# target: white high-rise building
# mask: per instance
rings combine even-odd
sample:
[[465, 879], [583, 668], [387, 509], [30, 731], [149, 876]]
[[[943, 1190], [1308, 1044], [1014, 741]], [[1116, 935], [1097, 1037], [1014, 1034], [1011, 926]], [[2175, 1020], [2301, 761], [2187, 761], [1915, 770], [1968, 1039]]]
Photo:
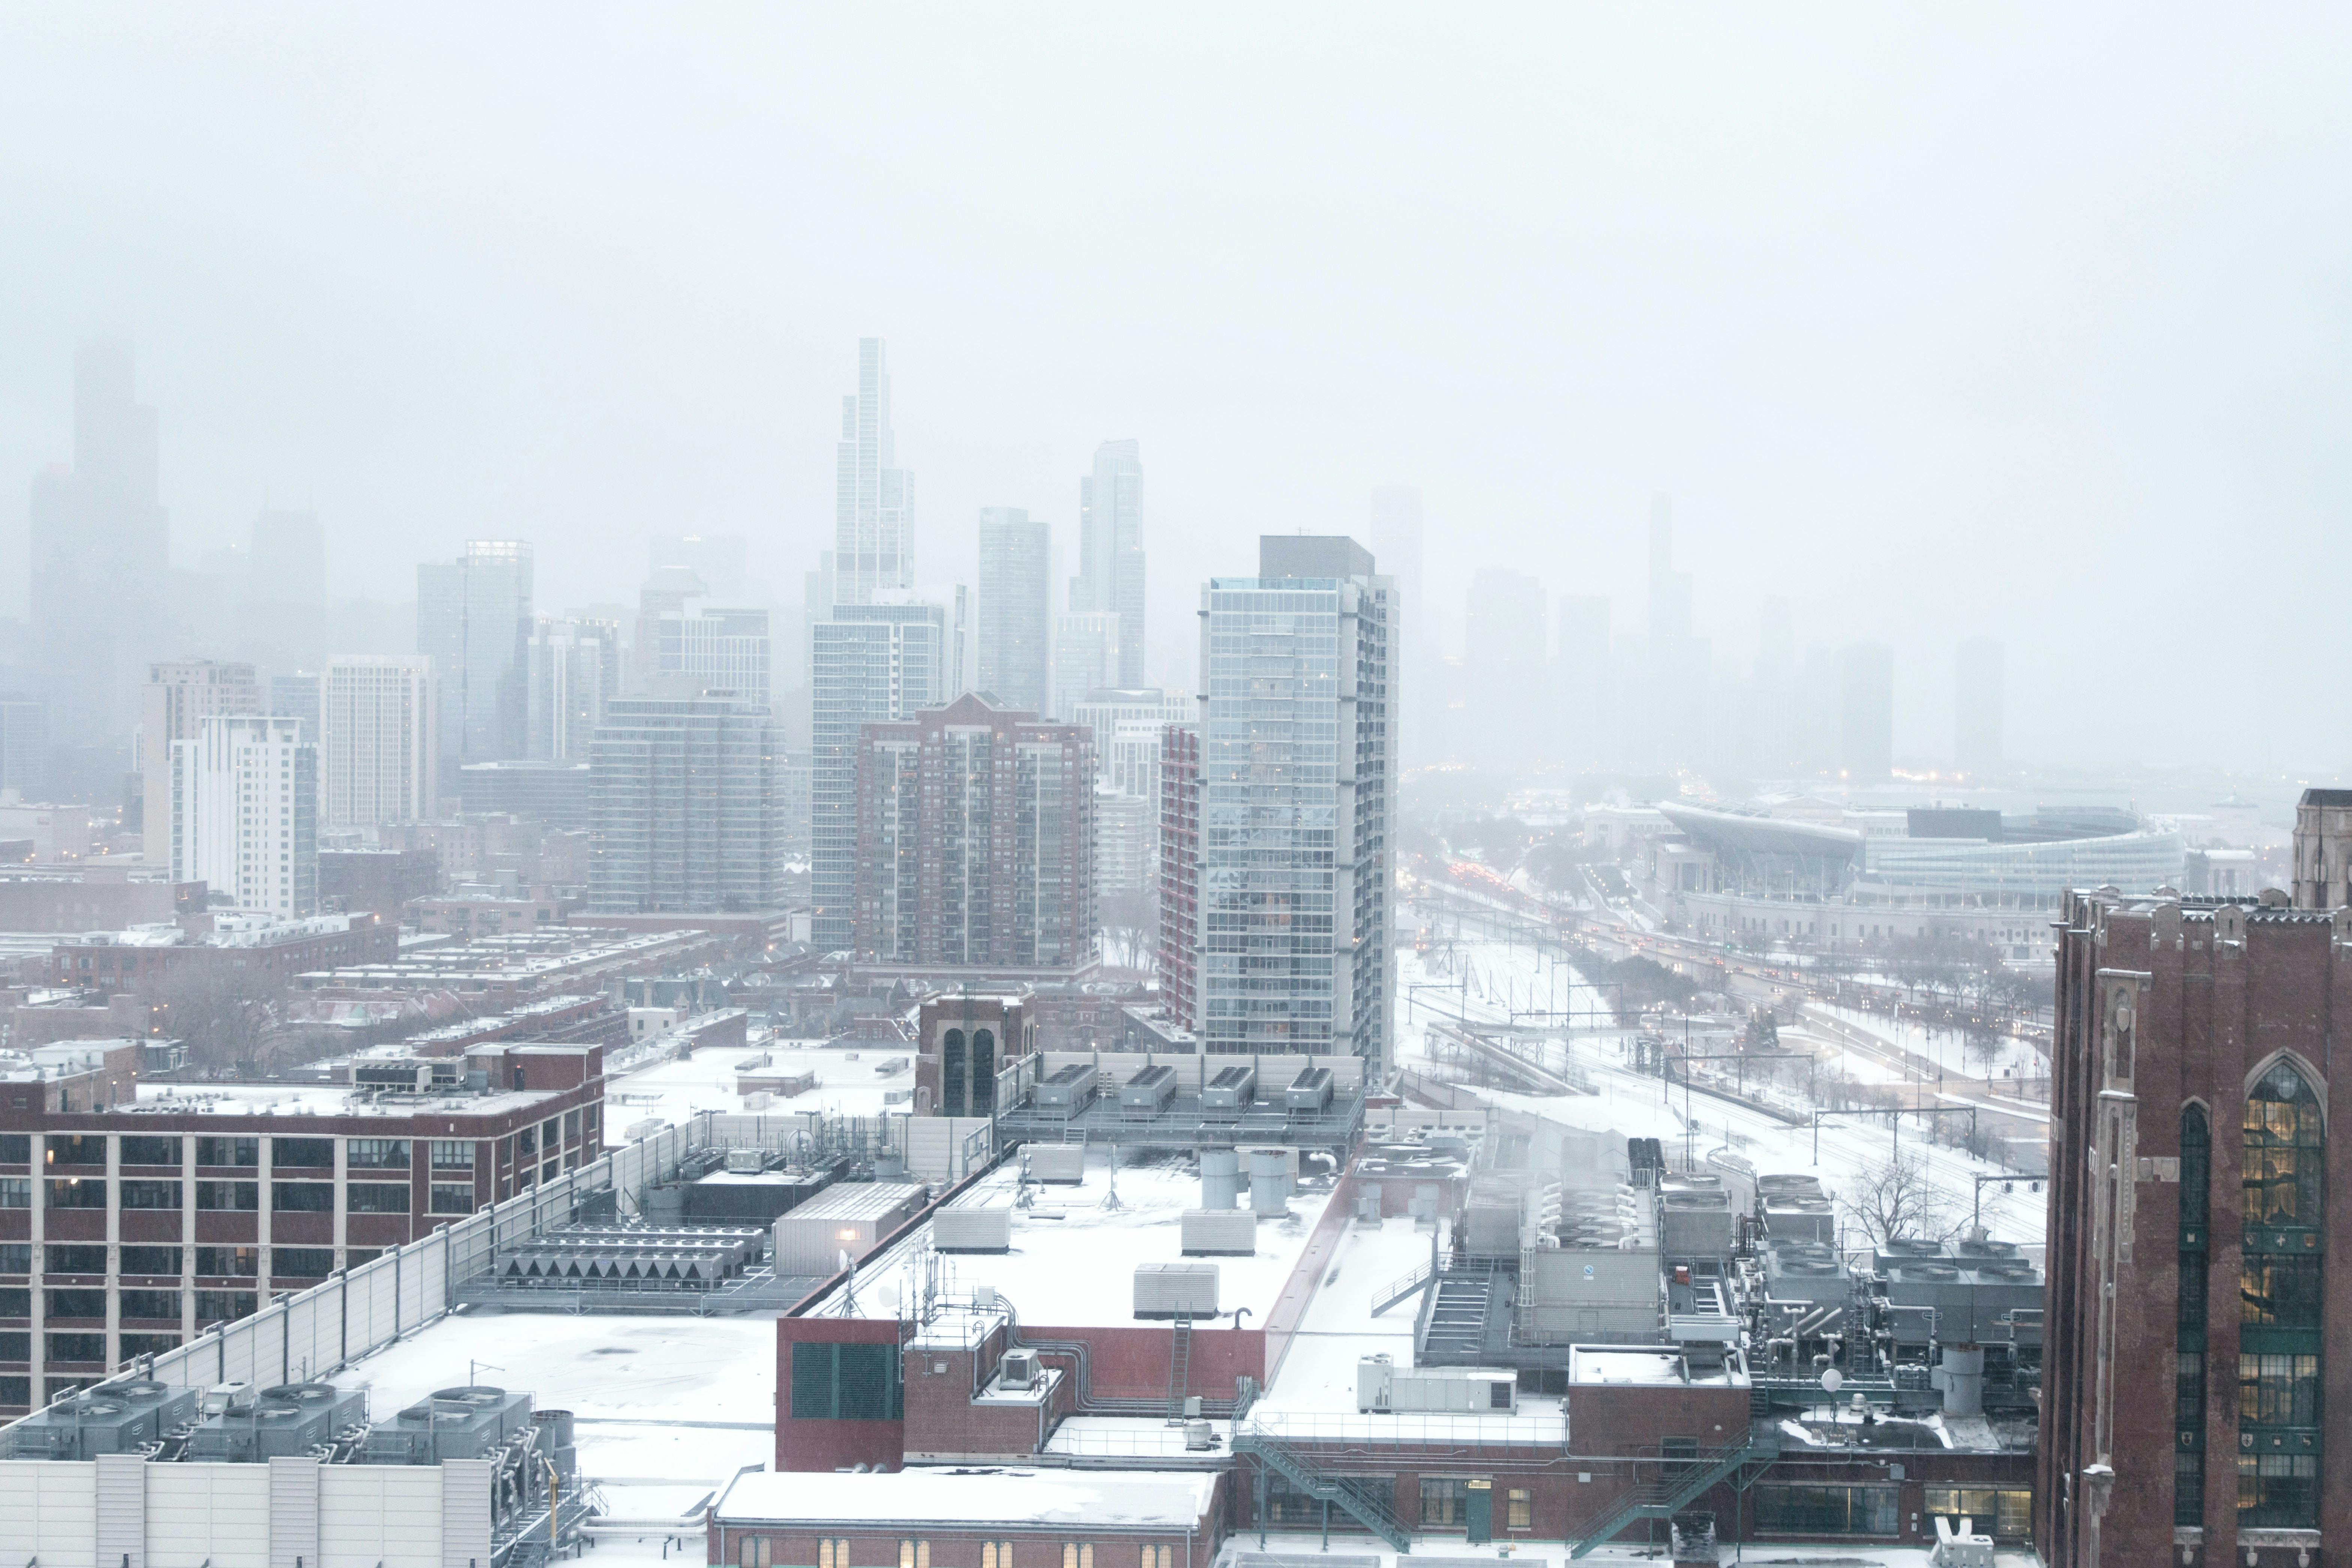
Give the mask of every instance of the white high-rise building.
[[1118, 674], [1122, 663], [1121, 617], [1113, 611], [1078, 611], [1056, 617], [1054, 653], [1054, 715], [1063, 721], [1070, 721], [1076, 706], [1093, 691], [1118, 686]]
[[213, 717], [205, 720], [199, 737], [173, 743], [170, 799], [171, 865], [174, 879], [204, 880], [212, 891], [227, 893], [236, 908], [291, 918], [308, 917], [317, 910], [318, 746], [302, 737], [300, 721], [283, 717]]
[[330, 660], [321, 683], [320, 743], [325, 823], [331, 829], [366, 828], [430, 818], [436, 815], [439, 728], [436, 709], [437, 688], [430, 659], [423, 656], [354, 656]]
[[691, 697], [705, 691], [725, 691], [758, 709], [769, 708], [772, 669], [768, 615], [764, 609], [711, 608], [664, 612], [656, 624], [655, 689], [663, 696]]
[[1371, 555], [1345, 536], [1263, 536], [1258, 576], [1212, 579], [1203, 591], [1200, 654], [1205, 700], [1199, 758], [1198, 922], [1179, 965], [1197, 973], [1200, 1037], [1208, 1053], [1358, 1054], [1376, 1076], [1389, 1060], [1392, 990], [1390, 914], [1393, 861], [1388, 829], [1395, 798], [1393, 580], [1375, 574]]
[[843, 400], [842, 434], [837, 447], [835, 602], [847, 604], [874, 603], [882, 595], [911, 590], [914, 474], [896, 466], [886, 347], [881, 338], [860, 339], [858, 390]]
[[541, 616], [534, 623], [528, 659], [528, 756], [533, 760], [583, 763], [589, 760], [589, 748], [607, 703], [618, 696], [621, 668], [619, 622], [610, 619]]
[[1080, 480], [1079, 573], [1069, 584], [1069, 610], [1113, 614], [1119, 619], [1117, 668], [1101, 684], [1139, 688], [1145, 681], [1145, 556], [1142, 539], [1142, 474], [1137, 440], [1105, 441], [1097, 449], [1091, 472]]
[[840, 604], [812, 629], [813, 752], [811, 773], [811, 886], [813, 942], [822, 951], [846, 949], [855, 941], [857, 822], [857, 752], [862, 724], [903, 720], [946, 699], [948, 621], [943, 605], [900, 601], [887, 604]]
[[142, 858], [152, 865], [168, 864], [172, 750], [176, 742], [199, 737], [205, 721], [214, 716], [250, 716], [263, 713], [266, 697], [253, 664], [204, 659], [160, 661], [150, 666], [148, 682], [142, 694], [141, 722], [133, 762], [141, 775], [142, 804]]
[[1190, 723], [1197, 717], [1197, 701], [1191, 697], [1166, 693], [1156, 688], [1095, 689], [1071, 706], [1068, 721], [1086, 725], [1092, 731], [1098, 781], [1107, 787], [1151, 800], [1157, 809], [1161, 765], [1161, 729], [1168, 723]]

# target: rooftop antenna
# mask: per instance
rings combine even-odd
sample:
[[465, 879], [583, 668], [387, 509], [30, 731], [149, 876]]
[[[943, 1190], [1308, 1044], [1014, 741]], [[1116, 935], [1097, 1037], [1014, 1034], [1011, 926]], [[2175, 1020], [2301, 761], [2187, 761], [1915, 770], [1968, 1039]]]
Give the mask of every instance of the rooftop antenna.
[[1122, 1207], [1116, 1190], [1116, 1173], [1118, 1166], [1118, 1149], [1115, 1142], [1110, 1148], [1109, 1185], [1103, 1207], [1108, 1212], [1118, 1212]]

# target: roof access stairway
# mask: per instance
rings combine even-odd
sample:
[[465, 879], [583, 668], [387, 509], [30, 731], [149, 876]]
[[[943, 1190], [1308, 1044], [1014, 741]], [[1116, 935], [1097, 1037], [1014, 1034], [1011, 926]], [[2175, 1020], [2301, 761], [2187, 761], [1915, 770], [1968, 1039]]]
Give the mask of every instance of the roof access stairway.
[[[1319, 1468], [1310, 1453], [1264, 1432], [1236, 1424], [1231, 1441], [1231, 1450], [1236, 1457], [1249, 1457], [1285, 1477], [1297, 1490], [1339, 1509], [1402, 1554], [1411, 1552], [1411, 1533], [1379, 1493], [1378, 1482], [1389, 1478], [1370, 1475], [1353, 1475]], [[1265, 1519], [1260, 1510], [1260, 1528], [1263, 1534]]]
[[1663, 1459], [1661, 1474], [1637, 1482], [1594, 1521], [1569, 1551], [1570, 1560], [1581, 1558], [1612, 1540], [1634, 1521], [1670, 1519], [1710, 1489], [1730, 1479], [1738, 1490], [1744, 1491], [1780, 1456], [1777, 1440], [1752, 1436], [1746, 1442], [1701, 1451], [1692, 1457]]

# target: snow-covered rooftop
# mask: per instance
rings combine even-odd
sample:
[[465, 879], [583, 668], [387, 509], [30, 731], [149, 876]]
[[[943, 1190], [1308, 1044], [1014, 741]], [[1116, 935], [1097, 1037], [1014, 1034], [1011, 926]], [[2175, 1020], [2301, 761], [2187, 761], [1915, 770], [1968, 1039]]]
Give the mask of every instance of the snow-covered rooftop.
[[739, 1478], [716, 1510], [724, 1522], [864, 1523], [909, 1521], [1182, 1530], [1199, 1521], [1210, 1506], [1217, 1477], [1209, 1472], [1111, 1471], [985, 1467], [907, 1470], [896, 1474], [832, 1475], [819, 1487], [797, 1474], [755, 1473]]

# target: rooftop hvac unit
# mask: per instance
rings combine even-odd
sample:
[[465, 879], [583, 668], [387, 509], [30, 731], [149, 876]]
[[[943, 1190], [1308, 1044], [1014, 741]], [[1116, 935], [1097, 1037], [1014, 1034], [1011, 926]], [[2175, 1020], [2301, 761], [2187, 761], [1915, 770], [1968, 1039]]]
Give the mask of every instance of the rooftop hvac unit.
[[1254, 1102], [1256, 1081], [1255, 1068], [1237, 1065], [1222, 1068], [1209, 1079], [1202, 1091], [1202, 1110], [1236, 1113], [1246, 1109]]
[[1034, 1086], [1034, 1103], [1038, 1108], [1074, 1112], [1090, 1104], [1095, 1097], [1098, 1073], [1092, 1065], [1074, 1062], [1059, 1069]]
[[484, 1384], [443, 1389], [371, 1428], [364, 1445], [364, 1463], [433, 1465], [446, 1459], [479, 1458], [496, 1450], [515, 1433], [533, 1424], [532, 1396]]
[[1285, 1090], [1285, 1107], [1293, 1114], [1318, 1114], [1330, 1104], [1333, 1097], [1333, 1074], [1328, 1068], [1310, 1067], [1302, 1070]]
[[1011, 1208], [973, 1206], [939, 1209], [932, 1216], [932, 1245], [937, 1251], [955, 1253], [1005, 1253], [1010, 1249]]
[[1191, 1420], [1184, 1423], [1185, 1448], [1191, 1452], [1203, 1452], [1214, 1447], [1214, 1435], [1212, 1424], [1204, 1420]]
[[766, 1170], [769, 1156], [766, 1151], [756, 1148], [736, 1148], [727, 1151], [724, 1168], [727, 1172], [738, 1173], [756, 1173]]
[[352, 1080], [355, 1088], [400, 1092], [426, 1092], [434, 1086], [434, 1067], [430, 1060], [401, 1059], [361, 1062], [352, 1065]]
[[14, 1428], [12, 1456], [18, 1458], [89, 1460], [102, 1454], [132, 1453], [194, 1420], [198, 1400], [194, 1391], [143, 1380], [84, 1390], [35, 1413]]
[[1119, 1103], [1123, 1111], [1154, 1113], [1163, 1110], [1173, 1099], [1178, 1089], [1178, 1077], [1173, 1068], [1166, 1065], [1153, 1065], [1146, 1068], [1128, 1081], [1119, 1090]]
[[1239, 1154], [1231, 1149], [1204, 1149], [1199, 1154], [1199, 1169], [1202, 1184], [1202, 1210], [1228, 1211], [1236, 1207], [1239, 1187]]
[[1016, 1349], [1005, 1352], [1000, 1359], [998, 1379], [1001, 1385], [1008, 1388], [1031, 1389], [1036, 1386], [1042, 1375], [1040, 1361], [1035, 1351], [1028, 1349]]
[[1138, 1266], [1134, 1278], [1134, 1317], [1145, 1319], [1204, 1319], [1218, 1316], [1219, 1268], [1213, 1264], [1156, 1263]]
[[1257, 1217], [1254, 1212], [1235, 1210], [1196, 1210], [1184, 1212], [1180, 1221], [1181, 1250], [1187, 1256], [1253, 1256], [1255, 1251]]
[[1457, 1367], [1397, 1367], [1386, 1353], [1359, 1360], [1359, 1413], [1516, 1414], [1517, 1373], [1513, 1370]]
[[187, 1457], [195, 1461], [258, 1463], [271, 1458], [299, 1457], [333, 1442], [364, 1419], [364, 1396], [320, 1383], [274, 1386], [261, 1391], [249, 1405], [235, 1405], [203, 1421], [192, 1436]]
[[1084, 1144], [1030, 1144], [1025, 1151], [1029, 1177], [1035, 1182], [1075, 1184], [1084, 1181], [1086, 1148]]

